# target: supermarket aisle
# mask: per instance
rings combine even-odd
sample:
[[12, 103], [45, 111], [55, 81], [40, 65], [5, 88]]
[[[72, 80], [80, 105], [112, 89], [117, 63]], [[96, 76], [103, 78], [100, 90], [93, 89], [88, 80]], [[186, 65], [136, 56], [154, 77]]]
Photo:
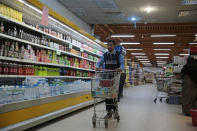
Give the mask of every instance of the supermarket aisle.
[[128, 131], [187, 131], [196, 131], [197, 128], [192, 126], [191, 121], [191, 117], [183, 116], [181, 113], [181, 107], [177, 105], [169, 105], [165, 103], [160, 103], [154, 104], [153, 100], [156, 94], [156, 89], [153, 85], [149, 84], [149, 85], [138, 86], [133, 88], [129, 88], [125, 90], [124, 97], [119, 104], [120, 119], [120, 123], [113, 121], [109, 123], [109, 127], [110, 128], [106, 129], [102, 126], [96, 128], [92, 128], [91, 120], [93, 109], [91, 108], [81, 112], [54, 122], [47, 123], [41, 126], [32, 129], [32, 130], [47, 131], [61, 131], [65, 130], [72, 131], [100, 131], [104, 130], [113, 131], [119, 131], [123, 130]]

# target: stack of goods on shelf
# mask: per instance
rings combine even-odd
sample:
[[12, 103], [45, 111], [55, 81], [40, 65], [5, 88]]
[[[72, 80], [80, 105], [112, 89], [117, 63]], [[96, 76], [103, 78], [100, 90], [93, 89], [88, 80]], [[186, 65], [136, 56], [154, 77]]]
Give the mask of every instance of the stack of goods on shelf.
[[174, 71], [172, 72], [176, 73], [180, 73], [183, 67], [186, 63], [186, 58], [185, 57], [175, 56], [174, 57], [173, 66], [174, 64], [173, 69]]
[[0, 5], [0, 14], [2, 15], [10, 18], [16, 20], [20, 22], [22, 22], [22, 20], [23, 16], [21, 12], [15, 10], [5, 5], [1, 4]]
[[55, 96], [62, 94], [72, 93], [77, 92], [86, 91], [90, 91], [91, 89], [91, 82], [89, 81], [85, 81], [77, 80], [73, 82], [66, 82], [62, 80], [58, 79], [55, 79], [51, 81], [46, 80], [48, 79], [38, 78], [28, 78], [21, 83], [17, 83], [14, 85], [8, 86], [10, 85], [1, 85], [0, 90], [0, 105], [3, 104], [11, 103], [26, 100], [30, 100], [40, 98]]
[[153, 83], [154, 78], [154, 74], [152, 73], [145, 73], [144, 78], [145, 76], [145, 82], [148, 83]]

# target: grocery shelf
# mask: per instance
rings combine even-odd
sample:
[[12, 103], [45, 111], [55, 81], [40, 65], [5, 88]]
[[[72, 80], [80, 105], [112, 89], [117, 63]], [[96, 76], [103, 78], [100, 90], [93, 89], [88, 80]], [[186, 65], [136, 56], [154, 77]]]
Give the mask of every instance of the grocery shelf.
[[36, 62], [28, 60], [14, 58], [8, 57], [4, 57], [0, 56], [0, 60], [6, 60], [10, 61], [19, 62], [31, 64], [44, 65], [54, 66], [59, 67], [64, 67], [80, 70], [90, 71], [94, 71], [96, 70], [82, 68], [78, 67], [75, 67], [66, 65], [56, 64], [50, 63], [40, 62]]
[[78, 58], [87, 60], [92, 62], [96, 62], [98, 61], [91, 60], [87, 58], [85, 58], [81, 56], [79, 56], [75, 54], [64, 51], [49, 47], [34, 43], [24, 40], [14, 37], [4, 34], [0, 33], [0, 37], [9, 39], [24, 43], [34, 46], [39, 47], [45, 49], [56, 51], [61, 52], [59, 53], [65, 54], [71, 56], [77, 57]]
[[[10, 18], [6, 16], [4, 16], [1, 14], [0, 13], [0, 18], [5, 20], [10, 21], [14, 23], [29, 29], [35, 31], [44, 35], [53, 40], [54, 40], [58, 41], [62, 43], [62, 42], [68, 44], [72, 44], [72, 46], [80, 48], [82, 47], [77, 46], [66, 40], [64, 40], [55, 36], [52, 35], [40, 30], [35, 28], [36, 27], [30, 26], [22, 22], [17, 21]], [[85, 51], [92, 54], [96, 55], [100, 57], [102, 55], [99, 55], [86, 49], [83, 50]]]
[[0, 75], [0, 78], [24, 78], [28, 77], [35, 78], [33, 77], [40, 78], [66, 78], [81, 79], [90, 79], [93, 77], [85, 77], [71, 76], [42, 76], [28, 75]]

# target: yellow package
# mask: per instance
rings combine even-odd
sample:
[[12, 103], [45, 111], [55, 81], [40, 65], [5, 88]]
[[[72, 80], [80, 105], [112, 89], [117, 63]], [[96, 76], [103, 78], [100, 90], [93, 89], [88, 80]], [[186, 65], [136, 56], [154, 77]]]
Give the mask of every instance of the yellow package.
[[24, 14], [20, 13], [20, 17], [19, 21], [22, 22], [22, 19], [23, 15]]
[[10, 8], [10, 16], [13, 20], [14, 19], [13, 10], [14, 9]]
[[7, 16], [7, 12], [6, 7], [7, 6], [3, 5], [3, 15], [6, 16]]
[[3, 10], [2, 12], [3, 8], [2, 10], [3, 7], [1, 3], [0, 6], [0, 14], [3, 14]]
[[8, 7], [6, 7], [7, 12], [7, 16], [10, 17], [10, 8]]
[[17, 15], [15, 10], [13, 10], [13, 19], [16, 20], [16, 15]]

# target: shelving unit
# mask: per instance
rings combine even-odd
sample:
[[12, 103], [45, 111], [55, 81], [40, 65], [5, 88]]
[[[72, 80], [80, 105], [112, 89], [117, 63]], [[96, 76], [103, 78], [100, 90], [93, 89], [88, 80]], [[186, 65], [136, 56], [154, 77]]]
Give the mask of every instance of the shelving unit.
[[[62, 72], [57, 75], [50, 75], [50, 73], [45, 76], [43, 74], [25, 75], [24, 74], [18, 75], [14, 75], [11, 73], [0, 72], [0, 122], [0, 129], [22, 130], [36, 125], [84, 107], [93, 104], [91, 93], [91, 82], [90, 82], [92, 74], [95, 72], [94, 67], [97, 61], [101, 56], [100, 52], [106, 51], [105, 49], [95, 42], [84, 36], [82, 38], [79, 33], [74, 33], [68, 29], [65, 29], [62, 24], [57, 23], [60, 21], [54, 21], [50, 20], [48, 24], [54, 25], [53, 28], [50, 26], [46, 28], [54, 29], [58, 25], [54, 30], [58, 35], [55, 36], [38, 29], [25, 22], [20, 22], [4, 15], [0, 14], [0, 22], [4, 22], [4, 25], [10, 22], [13, 27], [17, 26], [17, 31], [22, 30], [32, 38], [39, 38], [39, 42], [30, 39], [24, 39], [16, 35], [9, 35], [9, 33], [1, 32], [0, 28], [0, 36], [1, 42], [9, 41], [14, 43], [18, 42], [18, 48], [25, 45], [29, 52], [29, 45], [33, 53], [33, 58], [29, 59], [24, 57], [13, 57], [9, 55], [4, 55], [0, 56], [0, 61], [3, 63], [10, 63], [9, 71], [15, 63], [25, 66], [33, 66], [38, 67], [46, 67], [37, 69], [47, 71], [52, 67], [52, 73], [58, 67], [59, 71], [62, 69], [73, 71], [73, 74], [61, 75]], [[20, 11], [25, 13], [22, 15], [28, 15], [25, 20], [32, 17], [36, 11], [31, 9], [27, 14], [26, 9], [31, 8], [25, 5], [15, 4], [9, 2], [5, 5], [16, 9], [20, 9]], [[45, 55], [51, 55], [51, 60], [40, 60], [35, 52], [43, 50], [47, 52]], [[46, 44], [41, 42], [42, 36], [47, 42], [51, 42], [54, 44]], [[60, 34], [59, 33], [69, 37], [56, 37]], [[70, 62], [66, 64], [66, 60]], [[84, 62], [83, 65], [78, 65]], [[24, 116], [21, 114], [28, 114]], [[49, 50], [52, 54], [48, 53]], [[34, 23], [36, 26], [38, 23]], [[54, 45], [58, 45], [58, 48]], [[2, 69], [4, 67], [2, 63]], [[0, 4], [4, 2], [3, 0]], [[79, 37], [76, 35], [79, 34]]]
[[[7, 21], [12, 22], [21, 26], [29, 29], [36, 32], [41, 33], [41, 34], [46, 36], [50, 39], [61, 42], [61, 43], [66, 44], [73, 44], [71, 45], [78, 48], [82, 48], [78, 46], [77, 46], [66, 40], [61, 39], [50, 34], [44, 32], [35, 28], [36, 27], [33, 27], [21, 22], [19, 22], [8, 17], [4, 16], [0, 14], [0, 19], [3, 19]], [[99, 55], [86, 49], [84, 49], [85, 52], [90, 53], [97, 56], [101, 57], [101, 55]]]
[[6, 57], [1, 57], [0, 55], [0, 60], [3, 60], [16, 62], [25, 63], [32, 64], [41, 65], [45, 65], [57, 67], [64, 67], [80, 70], [89, 71], [93, 71], [94, 73], [95, 70], [88, 69], [76, 67], [64, 65], [58, 64], [49, 63], [39, 62], [35, 62], [28, 60], [14, 58]]

